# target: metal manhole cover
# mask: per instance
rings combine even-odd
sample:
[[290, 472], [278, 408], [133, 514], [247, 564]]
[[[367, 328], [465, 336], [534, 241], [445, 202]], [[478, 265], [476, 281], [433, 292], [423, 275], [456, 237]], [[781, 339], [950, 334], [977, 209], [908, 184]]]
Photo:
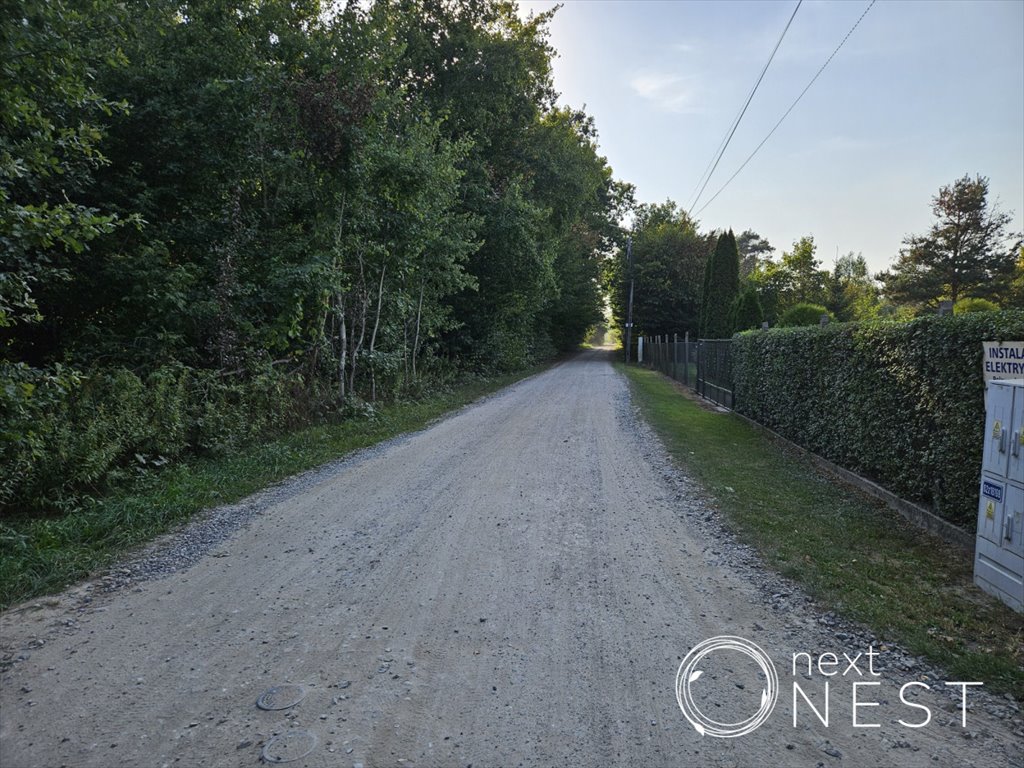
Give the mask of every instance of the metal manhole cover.
[[280, 710], [289, 708], [300, 702], [306, 695], [306, 690], [300, 685], [287, 684], [273, 687], [265, 691], [256, 701], [257, 707], [264, 710]]
[[264, 746], [262, 752], [262, 759], [268, 763], [284, 763], [300, 759], [310, 754], [316, 747], [318, 743], [318, 738], [315, 733], [303, 730], [291, 730], [273, 737]]

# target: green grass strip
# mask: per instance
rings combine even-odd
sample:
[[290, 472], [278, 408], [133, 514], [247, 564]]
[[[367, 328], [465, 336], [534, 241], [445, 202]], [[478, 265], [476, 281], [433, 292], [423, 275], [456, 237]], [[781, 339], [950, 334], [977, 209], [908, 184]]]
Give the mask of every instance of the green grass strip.
[[725, 514], [729, 526], [741, 540], [757, 548], [768, 565], [799, 584], [824, 605], [944, 667], [953, 680], [983, 681], [989, 690], [1007, 691], [1024, 701], [1024, 618], [973, 585], [973, 563], [964, 555], [918, 529], [883, 504], [822, 474], [804, 459], [733, 414], [705, 409], [667, 378], [655, 372], [617, 364], [628, 377], [635, 400], [675, 460], [699, 480]]
[[0, 608], [34, 597], [52, 593], [107, 566], [129, 550], [170, 529], [204, 508], [234, 502], [275, 482], [398, 435], [423, 428], [434, 419], [544, 368], [540, 366], [514, 374], [468, 380], [444, 391], [432, 393], [416, 401], [381, 405], [373, 418], [348, 419], [340, 423], [313, 426], [223, 456], [194, 459], [144, 477], [128, 487], [91, 501], [58, 517], [8, 517], [0, 522]]

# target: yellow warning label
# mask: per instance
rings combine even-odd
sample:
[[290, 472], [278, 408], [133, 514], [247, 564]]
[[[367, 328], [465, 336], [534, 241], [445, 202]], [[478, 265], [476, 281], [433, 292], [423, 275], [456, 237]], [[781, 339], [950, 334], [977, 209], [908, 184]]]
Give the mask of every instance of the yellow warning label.
[[986, 507], [986, 512], [985, 512], [987, 520], [993, 520], [995, 516], [995, 509], [993, 501], [988, 501]]
[[1000, 421], [996, 420], [993, 424], [992, 435], [993, 438], [1000, 438], [1002, 431], [1002, 426]]

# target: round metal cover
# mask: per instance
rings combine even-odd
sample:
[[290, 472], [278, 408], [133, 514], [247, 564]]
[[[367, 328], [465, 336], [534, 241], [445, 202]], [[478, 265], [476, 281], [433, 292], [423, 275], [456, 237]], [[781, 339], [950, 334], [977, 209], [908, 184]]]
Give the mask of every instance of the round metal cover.
[[275, 686], [265, 691], [256, 701], [257, 707], [264, 710], [280, 710], [289, 708], [300, 702], [306, 695], [306, 691], [301, 685], [288, 684]]
[[264, 746], [262, 752], [262, 759], [268, 763], [284, 763], [300, 759], [308, 755], [316, 748], [318, 741], [316, 734], [310, 731], [294, 729], [273, 737]]

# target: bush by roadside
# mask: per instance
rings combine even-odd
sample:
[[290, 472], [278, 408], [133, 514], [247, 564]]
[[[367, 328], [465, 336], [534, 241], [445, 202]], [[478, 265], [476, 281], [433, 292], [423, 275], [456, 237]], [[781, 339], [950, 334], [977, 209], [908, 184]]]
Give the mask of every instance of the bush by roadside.
[[240, 378], [178, 365], [161, 367], [144, 377], [121, 367], [80, 372], [60, 366], [40, 370], [21, 364], [0, 363], [0, 513], [66, 511], [92, 496], [148, 470], [154, 470], [188, 455], [203, 455], [221, 452], [300, 423], [310, 404], [301, 376], [267, 369]]

